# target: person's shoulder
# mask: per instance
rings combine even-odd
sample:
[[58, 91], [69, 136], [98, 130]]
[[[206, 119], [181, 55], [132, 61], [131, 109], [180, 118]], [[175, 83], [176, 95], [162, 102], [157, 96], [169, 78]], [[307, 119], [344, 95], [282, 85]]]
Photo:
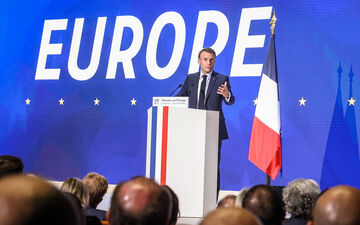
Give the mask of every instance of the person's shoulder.
[[198, 72], [189, 74], [188, 75], [189, 78], [194, 78], [198, 77], [200, 73]]
[[228, 79], [228, 76], [214, 71], [213, 73], [213, 77], [214, 76], [218, 78], [224, 79]]

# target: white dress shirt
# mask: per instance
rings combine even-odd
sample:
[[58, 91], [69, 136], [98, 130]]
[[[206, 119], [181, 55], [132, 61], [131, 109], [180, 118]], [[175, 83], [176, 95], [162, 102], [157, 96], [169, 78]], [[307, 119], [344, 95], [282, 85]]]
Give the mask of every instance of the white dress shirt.
[[[209, 73], [205, 74], [200, 71], [200, 75], [198, 84], [197, 99], [197, 107], [198, 109], [199, 98], [200, 94], [201, 84], [203, 80], [203, 75], [207, 75], [205, 89], [205, 99], [204, 99], [206, 102], [206, 95], [209, 85], [213, 71], [212, 71]], [[231, 94], [229, 91], [229, 96], [228, 98], [224, 97], [225, 101], [228, 102], [230, 101]]]

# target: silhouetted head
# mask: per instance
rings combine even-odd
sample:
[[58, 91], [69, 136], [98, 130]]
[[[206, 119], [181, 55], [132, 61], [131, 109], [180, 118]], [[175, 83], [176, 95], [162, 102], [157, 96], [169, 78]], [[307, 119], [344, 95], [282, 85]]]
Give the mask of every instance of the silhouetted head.
[[218, 208], [225, 207], [223, 208], [231, 207], [235, 207], [235, 204], [236, 196], [231, 194], [232, 195], [228, 195], [226, 196], [221, 200], [220, 200], [217, 206]]
[[360, 225], [360, 190], [353, 187], [347, 186], [337, 186], [328, 190], [322, 195], [317, 199], [313, 212], [313, 221], [310, 222], [310, 224], [321, 225]]
[[260, 218], [260, 219], [264, 225], [281, 225], [285, 214], [282, 206], [282, 202], [280, 197], [270, 186], [262, 185], [257, 185], [249, 189], [249, 190], [245, 195], [243, 201], [243, 207], [247, 209], [255, 215]]
[[179, 204], [179, 200], [176, 194], [169, 186], [165, 185], [161, 187], [167, 192], [167, 193], [170, 199], [169, 206], [169, 225], [175, 225], [177, 222], [178, 218], [180, 215]]
[[8, 155], [1, 155], [0, 158], [0, 178], [7, 175], [19, 174], [23, 173], [23, 170], [24, 166], [22, 161], [19, 157]]
[[124, 183], [119, 183], [115, 189], [112, 198], [110, 211], [108, 215], [108, 219], [111, 225], [167, 225], [169, 222], [169, 206], [170, 202], [169, 197], [165, 190], [153, 180], [143, 177], [136, 177]]
[[204, 218], [200, 224], [201, 225], [261, 225], [261, 222], [251, 213], [247, 210], [242, 208], [237, 208], [233, 207], [235, 208], [219, 208], [210, 213]]
[[8, 176], [0, 180], [0, 225], [48, 225], [50, 224], [55, 225], [76, 225], [77, 222], [75, 214], [71, 205], [67, 200], [56, 188], [39, 178], [22, 175], [18, 175], [14, 176]]
[[89, 190], [89, 204], [94, 208], [96, 208], [99, 203], [103, 200], [103, 196], [105, 195], [108, 188], [108, 183], [107, 179], [103, 176], [99, 174], [92, 172], [90, 173], [89, 173], [84, 177], [82, 181], [86, 184]]
[[288, 184], [288, 186], [283, 189], [283, 198], [285, 205], [286, 211], [294, 218], [302, 218], [307, 219], [311, 211], [317, 197], [320, 193], [320, 189], [318, 184], [314, 180], [310, 179], [295, 179]]
[[86, 209], [88, 205], [89, 200], [89, 196], [88, 187], [80, 180], [76, 178], [69, 178], [65, 180], [60, 188], [61, 191], [66, 192], [73, 193], [80, 201], [82, 205], [83, 209]]

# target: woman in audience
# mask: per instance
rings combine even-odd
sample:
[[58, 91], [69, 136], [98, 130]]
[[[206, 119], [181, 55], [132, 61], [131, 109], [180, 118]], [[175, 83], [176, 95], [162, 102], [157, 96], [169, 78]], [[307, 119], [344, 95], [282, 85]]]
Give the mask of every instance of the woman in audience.
[[242, 208], [242, 205], [243, 199], [245, 195], [249, 189], [250, 188], [245, 187], [241, 189], [236, 197], [235, 202], [235, 207], [238, 207]]
[[64, 192], [68, 192], [73, 194], [80, 200], [83, 211], [85, 212], [87, 208], [89, 201], [89, 194], [87, 186], [80, 180], [76, 178], [67, 178], [63, 183], [60, 189], [60, 191]]
[[283, 225], [305, 225], [307, 221], [309, 215], [317, 197], [319, 195], [320, 191], [319, 185], [312, 179], [295, 179], [289, 183], [287, 187], [284, 188], [283, 193], [283, 199], [287, 213], [292, 216], [288, 219], [284, 219]]

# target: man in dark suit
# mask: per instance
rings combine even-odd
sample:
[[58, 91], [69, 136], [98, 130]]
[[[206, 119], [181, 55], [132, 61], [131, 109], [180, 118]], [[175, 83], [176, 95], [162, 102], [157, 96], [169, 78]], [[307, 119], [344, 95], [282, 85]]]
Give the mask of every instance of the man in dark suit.
[[[213, 71], [215, 63], [216, 54], [214, 50], [210, 48], [203, 48], [198, 55], [198, 62], [201, 68], [200, 72], [188, 75], [180, 91], [177, 96], [189, 96], [189, 107], [192, 108], [210, 110], [219, 111], [219, 135], [218, 158], [218, 166], [220, 161], [220, 153], [222, 140], [228, 139], [228, 135], [225, 122], [225, 118], [222, 109], [222, 104], [223, 100], [228, 106], [234, 104], [235, 98], [232, 94], [228, 76], [223, 75]], [[220, 183], [220, 178], [219, 167], [218, 169], [217, 189], [219, 193]]]
[[89, 205], [87, 211], [87, 216], [95, 216], [99, 218], [101, 220], [106, 220], [106, 211], [101, 210], [97, 208], [98, 204], [103, 200], [103, 196], [106, 194], [108, 187], [108, 183], [107, 179], [103, 176], [94, 172], [90, 172], [84, 177], [82, 181], [85, 183], [89, 190]]

